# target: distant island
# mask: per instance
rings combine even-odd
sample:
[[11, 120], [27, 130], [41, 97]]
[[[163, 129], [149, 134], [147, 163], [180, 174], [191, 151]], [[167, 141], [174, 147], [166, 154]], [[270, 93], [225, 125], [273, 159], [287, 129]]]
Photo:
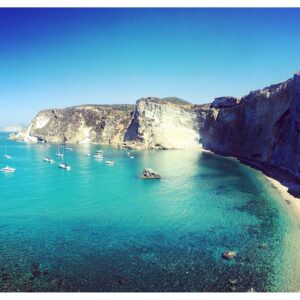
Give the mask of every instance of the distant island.
[[17, 132], [21, 131], [24, 127], [23, 125], [8, 125], [10, 126], [5, 126], [2, 128], [1, 129], [2, 132]]

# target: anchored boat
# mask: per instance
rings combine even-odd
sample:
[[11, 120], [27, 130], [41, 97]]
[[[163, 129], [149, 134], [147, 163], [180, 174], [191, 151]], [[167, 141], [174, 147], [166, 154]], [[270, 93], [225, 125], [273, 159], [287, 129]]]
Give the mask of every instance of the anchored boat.
[[1, 169], [0, 170], [1, 172], [8, 173], [13, 173], [17, 170], [14, 168], [12, 168], [8, 166], [5, 167]]

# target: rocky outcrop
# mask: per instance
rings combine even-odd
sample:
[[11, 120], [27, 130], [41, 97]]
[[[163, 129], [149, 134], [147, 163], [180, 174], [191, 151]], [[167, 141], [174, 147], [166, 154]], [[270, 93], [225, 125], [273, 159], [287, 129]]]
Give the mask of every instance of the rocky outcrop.
[[215, 100], [213, 102], [211, 107], [216, 108], [225, 108], [233, 106], [237, 104], [238, 104], [239, 101], [238, 98], [232, 97], [218, 97], [220, 98], [215, 98]]
[[143, 179], [161, 179], [161, 177], [158, 173], [153, 170], [149, 168], [145, 168], [143, 171], [143, 172], [140, 178]]
[[131, 117], [130, 115], [134, 109], [134, 105], [116, 105], [112, 106], [104, 105], [83, 105], [85, 106], [80, 106], [63, 109], [54, 109], [42, 111], [38, 113], [29, 126], [26, 131], [21, 134], [20, 138], [26, 141], [35, 141], [35, 139], [39, 139], [54, 143], [59, 143], [63, 142], [70, 143], [93, 143], [117, 145], [117, 144], [122, 143], [124, 135], [130, 123]]

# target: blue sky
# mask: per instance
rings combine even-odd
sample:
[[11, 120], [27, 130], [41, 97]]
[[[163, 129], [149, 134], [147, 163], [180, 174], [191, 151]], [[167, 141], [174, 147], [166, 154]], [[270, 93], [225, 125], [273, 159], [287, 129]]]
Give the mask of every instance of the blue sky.
[[133, 103], [142, 96], [177, 96], [195, 103], [203, 103], [212, 101], [214, 97], [227, 95], [241, 96], [253, 90], [288, 79], [300, 68], [300, 9], [202, 9], [0, 9], [0, 126], [18, 123], [27, 124], [37, 111], [48, 108], [57, 108], [86, 103]]

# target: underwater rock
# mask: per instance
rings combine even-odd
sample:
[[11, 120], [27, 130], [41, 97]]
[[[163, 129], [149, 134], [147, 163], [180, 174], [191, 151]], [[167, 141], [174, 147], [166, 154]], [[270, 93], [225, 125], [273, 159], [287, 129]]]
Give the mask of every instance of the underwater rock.
[[236, 252], [232, 251], [226, 251], [222, 254], [222, 258], [227, 260], [231, 260], [235, 258], [236, 256]]
[[144, 168], [142, 175], [140, 178], [145, 179], [161, 179], [161, 177], [158, 173], [153, 170], [149, 168]]
[[5, 273], [2, 274], [2, 279], [3, 281], [7, 281], [9, 278], [9, 274], [5, 272]]
[[33, 277], [37, 277], [41, 275], [41, 271], [39, 270], [34, 270], [32, 273]]
[[129, 279], [124, 278], [126, 277], [117, 276], [117, 280], [120, 285], [122, 285], [122, 286], [127, 284], [128, 280]]
[[267, 248], [269, 246], [265, 243], [260, 243], [262, 244], [259, 244], [258, 248], [263, 249]]

